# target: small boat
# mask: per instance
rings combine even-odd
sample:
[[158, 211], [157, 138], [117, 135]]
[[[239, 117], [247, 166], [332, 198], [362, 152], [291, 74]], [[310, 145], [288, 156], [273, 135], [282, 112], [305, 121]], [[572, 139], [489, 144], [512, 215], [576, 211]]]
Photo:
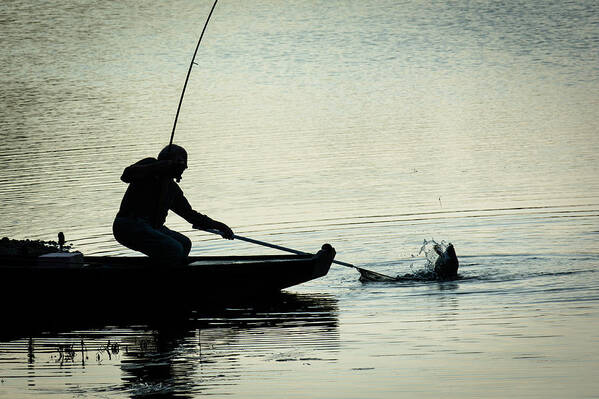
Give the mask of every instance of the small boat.
[[34, 258], [0, 257], [0, 279], [3, 287], [1, 297], [5, 305], [20, 301], [25, 302], [32, 301], [35, 307], [40, 303], [58, 304], [67, 308], [85, 308], [92, 304], [138, 304], [143, 307], [152, 304], [191, 304], [257, 297], [280, 292], [281, 290], [325, 276], [328, 272], [335, 255], [335, 249], [326, 243], [316, 254], [293, 255], [239, 256], [191, 256], [187, 265], [179, 266], [152, 263], [148, 257], [83, 256], [79, 253], [56, 253]]

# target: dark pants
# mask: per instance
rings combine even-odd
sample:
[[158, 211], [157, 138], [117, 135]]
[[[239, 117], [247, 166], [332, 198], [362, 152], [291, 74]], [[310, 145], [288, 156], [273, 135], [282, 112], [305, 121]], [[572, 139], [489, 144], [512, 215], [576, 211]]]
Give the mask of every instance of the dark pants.
[[114, 221], [113, 226], [113, 234], [117, 241], [128, 248], [141, 252], [153, 259], [160, 262], [166, 262], [170, 264], [181, 264], [185, 262], [190, 251], [192, 243], [190, 239], [182, 234], [171, 230], [164, 226], [157, 228], [152, 227], [150, 223], [147, 219], [135, 217], [125, 217], [117, 216]]

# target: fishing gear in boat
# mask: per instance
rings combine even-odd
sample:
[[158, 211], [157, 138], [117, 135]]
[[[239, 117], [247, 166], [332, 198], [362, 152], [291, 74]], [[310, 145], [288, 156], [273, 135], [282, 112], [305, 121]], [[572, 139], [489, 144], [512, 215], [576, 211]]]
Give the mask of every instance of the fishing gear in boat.
[[[363, 281], [396, 281], [396, 278], [355, 266], [355, 265], [349, 263], [336, 260], [333, 260], [332, 263], [356, 269], [361, 275], [360, 279]], [[309, 255], [309, 253], [281, 246], [274, 244], [245, 237], [234, 234], [233, 237], [235, 239], [271, 248], [283, 251], [300, 255]], [[208, 229], [203, 229], [193, 225], [194, 228], [219, 235], [221, 234], [218, 230]]]

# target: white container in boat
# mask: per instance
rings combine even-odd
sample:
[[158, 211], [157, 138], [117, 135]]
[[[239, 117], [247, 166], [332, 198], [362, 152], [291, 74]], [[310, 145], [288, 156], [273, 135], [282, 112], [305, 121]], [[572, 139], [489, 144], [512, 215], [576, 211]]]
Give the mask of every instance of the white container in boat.
[[83, 264], [83, 254], [80, 252], [56, 252], [42, 255], [37, 258], [37, 262], [38, 266], [79, 266]]

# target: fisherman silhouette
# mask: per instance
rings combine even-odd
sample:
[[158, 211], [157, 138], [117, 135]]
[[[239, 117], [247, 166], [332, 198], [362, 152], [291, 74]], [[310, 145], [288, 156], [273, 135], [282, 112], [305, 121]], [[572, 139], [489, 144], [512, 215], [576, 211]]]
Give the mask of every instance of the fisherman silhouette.
[[121, 177], [122, 181], [129, 184], [113, 224], [113, 234], [118, 242], [129, 248], [143, 253], [159, 263], [184, 264], [191, 249], [191, 240], [181, 233], [171, 230], [164, 225], [169, 210], [171, 210], [197, 228], [218, 230], [224, 239], [233, 239], [234, 232], [225, 224], [193, 210], [179, 185], [182, 173], [187, 169], [187, 153], [184, 148], [171, 143], [159, 153], [158, 158], [145, 158], [125, 168]]

